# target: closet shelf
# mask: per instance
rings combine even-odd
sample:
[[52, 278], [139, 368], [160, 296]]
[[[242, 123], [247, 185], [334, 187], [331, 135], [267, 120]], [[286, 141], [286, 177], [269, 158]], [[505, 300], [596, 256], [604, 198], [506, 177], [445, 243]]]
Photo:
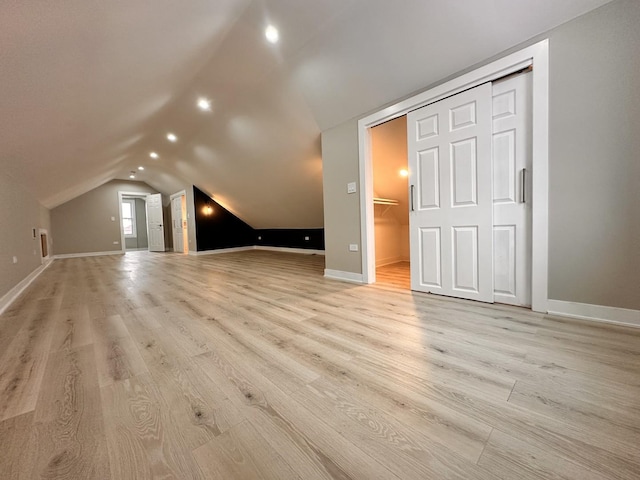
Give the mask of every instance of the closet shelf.
[[373, 201], [374, 204], [387, 205], [392, 206], [396, 206], [400, 204], [397, 200], [382, 198], [374, 198]]

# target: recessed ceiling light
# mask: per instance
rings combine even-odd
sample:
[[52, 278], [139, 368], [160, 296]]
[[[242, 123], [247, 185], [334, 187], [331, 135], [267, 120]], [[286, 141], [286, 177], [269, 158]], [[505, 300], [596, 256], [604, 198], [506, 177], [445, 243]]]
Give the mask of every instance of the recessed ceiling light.
[[136, 178], [135, 174], [131, 174], [130, 173], [129, 178], [134, 179]]
[[268, 25], [265, 31], [265, 35], [267, 39], [269, 42], [274, 44], [278, 42], [279, 38], [279, 33], [277, 29], [277, 28], [272, 25]]
[[211, 109], [211, 102], [208, 98], [201, 97], [200, 99], [199, 97], [197, 104], [198, 108], [199, 108], [204, 111], [210, 111]]
[[401, 169], [399, 172], [400, 176], [405, 177], [409, 176], [408, 175], [408, 171], [405, 169]]
[[143, 166], [139, 166], [138, 169], [138, 170], [143, 171], [144, 169], [144, 167]]
[[177, 141], [177, 137], [176, 135], [172, 133], [168, 133], [167, 135], [167, 139], [172, 142], [176, 142]]
[[150, 152], [149, 156], [154, 159], [158, 159], [159, 157], [159, 155], [155, 152]]

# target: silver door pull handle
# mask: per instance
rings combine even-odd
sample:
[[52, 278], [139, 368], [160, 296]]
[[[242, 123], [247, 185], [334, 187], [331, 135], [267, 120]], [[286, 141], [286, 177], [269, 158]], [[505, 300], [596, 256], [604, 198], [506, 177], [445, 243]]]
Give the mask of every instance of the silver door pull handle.
[[411, 185], [410, 190], [410, 195], [411, 211], [413, 211], [415, 210], [414, 205], [414, 189], [415, 189], [414, 185]]
[[526, 168], [521, 169], [521, 194], [520, 203], [526, 203]]

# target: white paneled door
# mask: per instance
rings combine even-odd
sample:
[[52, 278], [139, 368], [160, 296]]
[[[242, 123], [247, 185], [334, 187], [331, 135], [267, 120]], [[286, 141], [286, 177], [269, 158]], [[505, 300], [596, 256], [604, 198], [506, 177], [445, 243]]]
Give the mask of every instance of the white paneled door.
[[148, 234], [149, 246], [149, 251], [160, 252], [164, 252], [165, 250], [164, 228], [163, 219], [163, 210], [161, 194], [149, 194], [146, 202], [147, 210]]
[[182, 207], [182, 196], [176, 196], [171, 201], [172, 222], [173, 244], [174, 252], [184, 253], [183, 230]]
[[531, 135], [531, 72], [507, 78], [493, 84], [493, 191], [494, 213], [494, 296], [495, 302], [524, 306], [531, 306], [531, 187], [532, 160]]
[[494, 300], [493, 273], [493, 211], [492, 178], [492, 85], [487, 83], [409, 113], [407, 118], [410, 179], [410, 201], [411, 285], [413, 290], [489, 302]]

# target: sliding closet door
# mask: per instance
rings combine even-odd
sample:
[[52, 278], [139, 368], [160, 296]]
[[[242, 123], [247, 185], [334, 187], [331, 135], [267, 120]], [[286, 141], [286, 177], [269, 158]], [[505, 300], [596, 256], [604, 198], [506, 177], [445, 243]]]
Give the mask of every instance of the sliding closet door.
[[493, 215], [491, 142], [492, 138], [492, 101], [491, 84], [485, 84], [424, 107], [408, 114], [408, 139], [410, 182], [410, 198], [411, 284], [413, 290], [489, 302], [493, 302]]

